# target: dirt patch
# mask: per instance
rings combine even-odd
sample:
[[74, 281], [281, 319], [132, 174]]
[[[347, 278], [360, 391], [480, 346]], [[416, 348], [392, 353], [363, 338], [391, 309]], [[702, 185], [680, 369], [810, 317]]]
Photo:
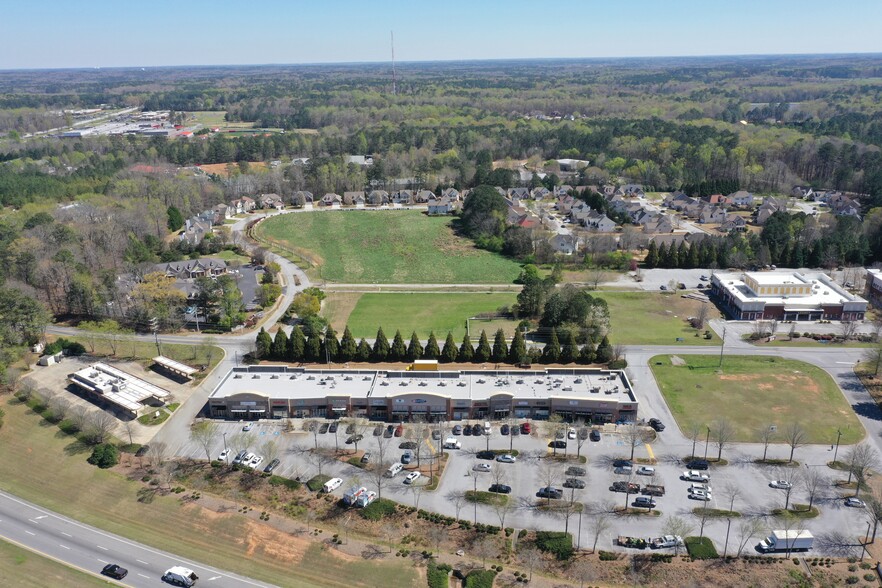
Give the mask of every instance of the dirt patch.
[[686, 362], [681, 357], [677, 356], [671, 356], [670, 359], [672, 365], [681, 367], [686, 365]]
[[312, 543], [306, 539], [280, 532], [267, 526], [248, 521], [246, 524], [247, 530], [245, 538], [246, 552], [250, 558], [258, 549], [267, 555], [279, 560], [291, 563], [299, 563]]

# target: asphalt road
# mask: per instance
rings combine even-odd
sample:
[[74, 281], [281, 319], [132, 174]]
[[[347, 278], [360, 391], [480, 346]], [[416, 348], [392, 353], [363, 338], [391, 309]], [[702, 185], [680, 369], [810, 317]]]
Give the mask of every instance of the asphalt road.
[[199, 584], [219, 587], [266, 587], [271, 585], [192, 562], [97, 529], [44, 509], [0, 491], [0, 536], [34, 551], [86, 572], [99, 575], [102, 568], [109, 563], [116, 563], [129, 570], [128, 576], [117, 584], [145, 588], [163, 585], [161, 577], [165, 570], [175, 565], [181, 565], [192, 569], [200, 579]]

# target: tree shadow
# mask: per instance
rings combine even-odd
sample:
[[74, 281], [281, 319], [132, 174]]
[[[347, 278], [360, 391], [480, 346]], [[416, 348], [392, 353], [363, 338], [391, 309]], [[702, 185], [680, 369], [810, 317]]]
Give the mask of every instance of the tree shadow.
[[852, 407], [856, 414], [872, 420], [882, 421], [882, 411], [875, 402], [859, 402], [852, 405]]
[[92, 449], [92, 446], [79, 439], [77, 439], [66, 445], [64, 449], [65, 454], [71, 456], [81, 455], [86, 453], [90, 453]]

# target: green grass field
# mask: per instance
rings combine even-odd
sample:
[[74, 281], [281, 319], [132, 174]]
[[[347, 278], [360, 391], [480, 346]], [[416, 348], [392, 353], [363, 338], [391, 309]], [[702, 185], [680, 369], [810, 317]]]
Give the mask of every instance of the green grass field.
[[696, 331], [686, 322], [686, 318], [697, 315], [702, 304], [708, 304], [708, 319], [719, 318], [719, 311], [711, 304], [683, 298], [679, 295], [648, 292], [606, 292], [600, 291], [592, 294], [607, 301], [610, 310], [611, 342], [616, 343], [638, 345], [665, 345], [676, 344], [676, 338], [684, 338], [683, 345], [720, 345], [720, 339], [712, 333], [712, 339], [706, 339], [702, 336], [696, 337]]
[[821, 369], [803, 362], [770, 357], [726, 356], [720, 371], [718, 355], [684, 355], [680, 357], [685, 365], [672, 365], [671, 355], [659, 355], [650, 359], [650, 366], [668, 405], [683, 431], [687, 431], [693, 422], [712, 426], [713, 421], [723, 416], [731, 420], [736, 431], [736, 442], [758, 442], [756, 431], [769, 425], [776, 425], [780, 431], [792, 423], [799, 422], [807, 432], [809, 443], [832, 443], [836, 438], [836, 429], [842, 427], [842, 443], [852, 444], [864, 437], [864, 429], [833, 379]]
[[112, 583], [95, 577], [56, 561], [0, 539], [0, 576], [4, 585], [19, 588], [43, 588], [47, 586], [66, 586], [89, 587], [108, 586]]
[[[143, 487], [140, 482], [130, 481], [114, 471], [98, 469], [86, 463], [88, 450], [18, 402], [8, 398], [2, 403], [7, 415], [0, 433], [0, 443], [4, 448], [0, 461], [0, 488], [44, 507], [125, 537], [199, 561], [281, 586], [324, 587], [374, 586], [405, 587], [416, 586], [416, 575], [408, 564], [334, 561], [333, 556], [318, 557], [316, 551], [306, 549], [315, 559], [302, 559], [310, 565], [298, 565], [301, 559], [292, 560], [284, 547], [290, 538], [287, 534], [256, 525], [240, 515], [208, 512], [196, 506], [182, 503], [179, 495], [158, 496], [149, 504], [137, 501], [137, 490]], [[19, 456], [40, 456], [23, 469]], [[57, 585], [79, 586], [79, 583], [42, 583], [38, 586]], [[70, 492], [76, 488], [87, 488], [88, 492]], [[334, 576], [325, 574], [325, 568], [334, 570]], [[5, 576], [4, 567], [0, 565], [0, 577]]]
[[318, 265], [321, 279], [343, 283], [512, 283], [521, 270], [517, 263], [502, 256], [475, 248], [469, 240], [456, 236], [450, 227], [451, 218], [425, 216], [421, 211], [335, 211], [280, 215], [267, 219], [258, 226], [259, 236], [282, 244]]
[[[459, 343], [466, 331], [466, 318], [493, 311], [503, 306], [509, 306], [516, 301], [516, 294], [460, 293], [441, 294], [433, 293], [367, 293], [363, 294], [343, 293], [337, 299], [337, 294], [331, 293], [324, 303], [329, 311], [326, 315], [340, 331], [348, 323], [354, 337], [374, 338], [380, 325], [390, 339], [399, 328], [406, 340], [414, 330], [421, 337], [427, 337], [433, 330], [441, 346], [449, 330]], [[497, 329], [502, 327], [508, 337], [513, 336], [517, 321], [501, 320], [475, 320], [470, 322], [472, 337], [476, 342], [482, 328], [491, 339]]]

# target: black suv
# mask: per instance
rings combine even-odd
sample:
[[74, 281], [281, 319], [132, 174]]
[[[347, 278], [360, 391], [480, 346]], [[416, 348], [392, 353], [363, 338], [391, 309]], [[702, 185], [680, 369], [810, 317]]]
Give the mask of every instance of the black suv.
[[563, 492], [561, 489], [550, 487], [539, 488], [541, 489], [536, 493], [537, 497], [544, 498], [559, 499], [563, 497]]
[[493, 451], [482, 450], [482, 451], [477, 452], [476, 456], [478, 459], [489, 460], [494, 460], [496, 456]]
[[595, 429], [593, 429], [590, 433], [590, 440], [596, 442], [601, 440], [601, 434], [599, 430]]
[[613, 468], [627, 467], [631, 467], [633, 464], [631, 460], [625, 459], [615, 459], [613, 462]]
[[278, 459], [273, 459], [264, 469], [265, 474], [266, 473], [272, 473], [276, 467], [280, 464], [280, 460]]
[[507, 485], [501, 484], [492, 484], [489, 488], [489, 492], [497, 493], [502, 494], [511, 494], [511, 487]]
[[548, 446], [552, 448], [559, 449], [565, 449], [567, 446], [567, 442], [564, 440], [555, 440], [550, 442], [549, 442]]
[[664, 430], [665, 426], [662, 421], [657, 418], [651, 418], [648, 422], [649, 426], [655, 430], [655, 431], [660, 432]]
[[686, 464], [687, 469], [694, 470], [709, 470], [709, 461], [702, 459], [697, 459], [691, 461]]
[[108, 564], [102, 569], [101, 573], [106, 576], [119, 580], [121, 580], [127, 576], [128, 570], [116, 564]]

